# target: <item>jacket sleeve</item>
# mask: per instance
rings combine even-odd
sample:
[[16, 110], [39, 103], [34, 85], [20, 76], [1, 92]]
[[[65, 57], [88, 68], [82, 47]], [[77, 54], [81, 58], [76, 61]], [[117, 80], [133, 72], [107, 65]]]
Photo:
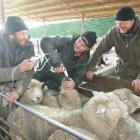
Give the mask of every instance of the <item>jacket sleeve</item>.
[[99, 45], [96, 49], [92, 57], [91, 58], [91, 59], [88, 66], [88, 70], [93, 71], [97, 63], [101, 57], [102, 57], [103, 53], [108, 52], [114, 45], [112, 35], [113, 37], [113, 30], [111, 30], [113, 29], [109, 30], [107, 34], [104, 36]]
[[85, 75], [88, 69], [88, 65], [90, 56], [90, 54], [88, 51], [84, 57], [84, 59], [79, 58], [79, 62], [78, 62], [76, 67], [73, 69], [72, 70], [72, 74], [71, 78], [74, 80], [76, 88], [81, 82], [82, 81], [83, 81], [85, 77]]
[[51, 37], [46, 37], [42, 39], [41, 42], [41, 47], [44, 53], [48, 56], [50, 64], [55, 67], [60, 65], [62, 62], [59, 56], [58, 52], [61, 52], [62, 51], [65, 46], [66, 48], [67, 43], [69, 42], [69, 38], [63, 37], [57, 37], [49, 38]]
[[78, 68], [77, 68], [73, 74], [72, 77], [73, 81], [74, 80], [76, 88], [84, 79], [85, 75], [87, 71], [87, 66], [82, 66]]
[[15, 67], [13, 67], [3, 68], [2, 66], [3, 64], [2, 53], [0, 50], [0, 83], [4, 82], [8, 82], [13, 80], [13, 76], [15, 80], [17, 80], [21, 79], [22, 74], [19, 69], [19, 65]]
[[21, 95], [24, 93], [27, 88], [29, 83], [31, 80], [33, 76], [34, 71], [33, 73], [33, 71], [21, 73], [19, 69], [19, 67], [13, 67], [11, 68], [0, 68], [0, 83], [16, 81], [16, 83], [13, 88], [15, 90]]

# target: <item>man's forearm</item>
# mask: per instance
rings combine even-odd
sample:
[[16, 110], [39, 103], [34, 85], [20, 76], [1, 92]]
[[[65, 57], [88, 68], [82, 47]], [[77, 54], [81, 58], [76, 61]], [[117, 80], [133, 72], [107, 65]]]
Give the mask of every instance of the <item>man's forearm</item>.
[[95, 52], [95, 55], [94, 53], [88, 65], [88, 70], [93, 71], [94, 71], [94, 70], [96, 66], [99, 61], [99, 60], [101, 57], [103, 55]]
[[102, 46], [98, 46], [95, 52], [94, 52], [88, 65], [88, 70], [93, 71], [94, 71], [95, 68], [97, 64], [102, 56], [104, 52]]
[[100, 58], [101, 57], [98, 58], [93, 56], [90, 61], [88, 65], [88, 70], [90, 71], [94, 71], [95, 68]]
[[13, 81], [14, 80], [20, 80], [22, 77], [22, 73], [20, 71], [18, 65], [17, 67], [5, 68], [0, 68], [0, 83]]

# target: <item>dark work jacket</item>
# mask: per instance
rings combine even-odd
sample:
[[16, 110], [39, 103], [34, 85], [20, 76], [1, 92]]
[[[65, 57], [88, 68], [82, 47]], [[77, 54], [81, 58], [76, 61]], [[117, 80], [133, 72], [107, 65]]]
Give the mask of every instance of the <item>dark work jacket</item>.
[[50, 63], [50, 65], [55, 66], [53, 67], [60, 65], [63, 61], [63, 63], [67, 70], [70, 77], [75, 81], [76, 85], [77, 86], [84, 78], [84, 76], [87, 71], [87, 65], [89, 61], [90, 56], [90, 52], [89, 51], [85, 52], [78, 57], [74, 57], [74, 44], [77, 38], [65, 37], [60, 37], [56, 36], [56, 37], [49, 38], [51, 37], [46, 37], [41, 40], [41, 47], [44, 53], [46, 53], [51, 56]]
[[108, 32], [103, 38], [93, 55], [91, 60], [89, 64], [89, 70], [94, 70], [95, 67], [98, 61], [102, 55], [103, 53], [108, 52], [114, 45], [116, 53], [119, 58], [117, 72], [118, 70], [118, 76], [121, 78], [131, 80], [138, 78], [139, 78], [140, 70], [140, 20], [137, 16], [135, 23], [135, 24], [131, 32], [131, 36], [129, 38], [125, 38], [127, 37], [121, 33], [120, 33], [119, 29], [115, 26], [111, 29]]
[[[34, 51], [33, 46], [31, 42], [28, 42], [24, 48], [19, 48], [19, 47], [14, 45], [9, 39], [7, 35], [3, 34], [1, 34], [0, 37], [0, 86], [2, 87], [1, 90], [6, 91], [12, 90], [13, 89], [22, 94], [26, 89], [32, 77], [33, 73], [33, 71], [21, 73], [19, 69], [19, 65], [23, 60], [31, 58], [33, 55], [34, 57]], [[16, 81], [14, 85], [13, 84], [12, 80], [14, 80]]]

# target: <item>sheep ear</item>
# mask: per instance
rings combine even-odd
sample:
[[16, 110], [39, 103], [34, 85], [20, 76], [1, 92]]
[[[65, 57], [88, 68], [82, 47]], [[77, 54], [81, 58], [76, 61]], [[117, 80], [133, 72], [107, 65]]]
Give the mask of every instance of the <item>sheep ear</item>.
[[98, 91], [92, 91], [93, 96], [96, 96], [100, 93]]
[[41, 85], [41, 87], [43, 91], [48, 89], [48, 88], [46, 84], [42, 82]]
[[35, 79], [32, 79], [31, 82], [32, 83], [35, 85], [38, 85], [42, 86], [43, 83]]
[[44, 82], [40, 82], [42, 88], [43, 84], [44, 85], [46, 84]]

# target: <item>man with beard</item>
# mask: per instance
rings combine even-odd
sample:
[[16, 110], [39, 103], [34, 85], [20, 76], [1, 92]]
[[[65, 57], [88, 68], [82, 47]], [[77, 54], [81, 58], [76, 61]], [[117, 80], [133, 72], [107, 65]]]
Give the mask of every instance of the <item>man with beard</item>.
[[[66, 69], [68, 73], [68, 76], [66, 80], [63, 84], [64, 88], [69, 89], [67, 90], [71, 89], [76, 88], [79, 83], [84, 79], [85, 74], [87, 70], [87, 65], [89, 61], [90, 55], [90, 50], [96, 42], [96, 34], [97, 33], [88, 31], [77, 37], [76, 38], [72, 37], [58, 37], [60, 36], [52, 37], [46, 37], [41, 40], [41, 47], [44, 53], [48, 55], [49, 56], [49, 60], [47, 64], [41, 72], [36, 73], [35, 78], [40, 81], [45, 83], [49, 89], [52, 89], [56, 91], [60, 91], [60, 87], [62, 82], [62, 80], [64, 77], [64, 70]], [[53, 69], [54, 73], [49, 70], [53, 65]]]
[[32, 69], [35, 64], [35, 62], [30, 60], [30, 58], [34, 55], [34, 51], [32, 43], [28, 40], [28, 29], [25, 24], [23, 20], [19, 17], [15, 16], [11, 16], [9, 17], [8, 17], [4, 28], [2, 33], [0, 33], [0, 91], [8, 94], [7, 98], [6, 98], [9, 103], [11, 103], [14, 101], [18, 100], [21, 95], [22, 97], [22, 95], [26, 89], [32, 77], [33, 73]]

